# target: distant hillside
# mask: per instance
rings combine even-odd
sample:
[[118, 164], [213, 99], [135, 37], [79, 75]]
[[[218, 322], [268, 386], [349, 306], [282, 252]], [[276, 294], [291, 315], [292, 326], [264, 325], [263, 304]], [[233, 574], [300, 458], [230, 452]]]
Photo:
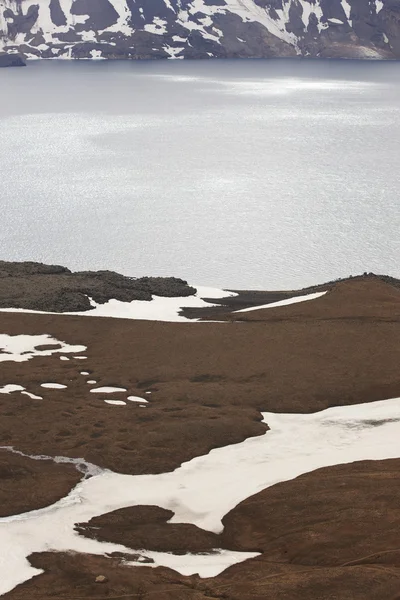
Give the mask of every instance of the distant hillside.
[[353, 58], [380, 58], [387, 59], [400, 57], [400, 0], [71, 0], [0, 0], [0, 51], [19, 52], [27, 58], [125, 58], [148, 59], [173, 58], [286, 57], [291, 56]]

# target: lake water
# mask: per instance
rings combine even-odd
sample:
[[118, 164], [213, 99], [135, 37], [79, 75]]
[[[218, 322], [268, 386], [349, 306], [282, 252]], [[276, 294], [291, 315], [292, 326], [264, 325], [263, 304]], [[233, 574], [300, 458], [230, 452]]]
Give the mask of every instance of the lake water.
[[112, 269], [130, 275], [176, 275], [195, 283], [236, 288], [291, 289], [369, 270], [400, 277], [400, 62], [257, 60], [253, 61], [31, 62], [27, 68], [0, 70], [0, 259], [41, 261], [66, 265], [73, 269]]

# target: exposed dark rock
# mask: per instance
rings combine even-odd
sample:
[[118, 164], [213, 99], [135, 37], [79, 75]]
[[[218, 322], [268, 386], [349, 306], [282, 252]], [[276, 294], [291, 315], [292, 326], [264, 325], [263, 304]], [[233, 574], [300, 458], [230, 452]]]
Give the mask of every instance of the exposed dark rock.
[[14, 54], [0, 53], [0, 68], [3, 67], [22, 67], [27, 65], [19, 54]]
[[0, 261], [0, 307], [5, 308], [9, 307], [52, 312], [66, 312], [85, 311], [91, 309], [90, 298], [101, 304], [111, 299], [127, 302], [135, 300], [151, 301], [153, 295], [168, 297], [179, 297], [192, 295], [197, 291], [188, 285], [186, 281], [176, 278], [149, 277], [135, 278], [127, 277], [111, 271], [85, 272], [72, 273], [69, 269], [64, 267], [31, 262], [19, 263]]

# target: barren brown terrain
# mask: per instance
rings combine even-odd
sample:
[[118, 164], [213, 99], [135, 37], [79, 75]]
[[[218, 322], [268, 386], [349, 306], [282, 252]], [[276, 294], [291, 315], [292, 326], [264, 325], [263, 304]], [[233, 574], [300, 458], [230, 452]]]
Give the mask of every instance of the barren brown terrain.
[[[400, 289], [373, 276], [332, 284], [327, 294], [317, 300], [281, 307], [234, 314], [224, 307], [226, 322], [170, 323], [58, 315], [0, 313], [0, 332], [13, 335], [46, 333], [70, 344], [84, 344], [87, 350], [63, 362], [58, 353], [21, 363], [3, 362], [0, 368], [0, 385], [17, 384], [44, 398], [38, 401], [16, 392], [0, 396], [0, 438], [2, 446], [12, 446], [26, 454], [77, 457], [116, 471], [133, 474], [166, 472], [214, 448], [231, 444], [265, 433], [267, 426], [261, 422], [261, 411], [302, 413], [400, 396]], [[3, 596], [9, 600], [36, 599], [121, 598], [264, 600], [349, 599], [394, 600], [400, 598], [400, 581], [398, 540], [400, 531], [398, 460], [356, 463], [322, 469], [267, 489], [242, 503], [224, 518], [225, 532], [218, 536], [189, 525], [166, 524], [172, 514], [157, 507], [133, 507], [105, 515], [79, 526], [80, 533], [127, 545], [174, 552], [203, 551], [216, 547], [262, 552], [262, 556], [234, 566], [215, 578], [184, 577], [165, 568], [125, 568], [120, 559], [47, 553], [31, 556], [31, 563], [46, 572]], [[67, 493], [81, 476], [72, 466], [32, 461], [7, 453], [9, 467], [0, 470], [2, 515], [48, 505]], [[129, 394], [148, 399], [145, 409], [132, 401], [123, 406], [105, 404], [104, 399], [125, 399]], [[89, 389], [99, 386], [126, 387], [127, 393], [93, 394]], [[29, 470], [20, 479], [7, 484], [7, 473], [16, 466]], [[45, 381], [67, 385], [61, 390], [40, 388]], [[102, 573], [109, 581], [100, 585], [93, 580]], [[17, 493], [25, 498], [14, 512]], [[45, 490], [42, 481], [52, 482]]]
[[[224, 533], [217, 536], [183, 525], [169, 525], [165, 523], [166, 514], [148, 507], [133, 507], [94, 519], [92, 525], [96, 527], [96, 536], [108, 540], [122, 541], [132, 546], [145, 539], [147, 546], [159, 549], [167, 546], [170, 534], [174, 552], [197, 551], [213, 547], [225, 547], [262, 552], [261, 556], [230, 568], [216, 578], [183, 577], [167, 568], [125, 567], [119, 558], [44, 553], [30, 558], [34, 566], [45, 569], [45, 573], [3, 596], [7, 600], [49, 599], [55, 597], [69, 600], [107, 598], [156, 598], [160, 600], [189, 599], [263, 600], [267, 599], [320, 600], [398, 600], [400, 580], [400, 553], [399, 544], [400, 512], [398, 502], [400, 491], [400, 460], [367, 461], [321, 469], [288, 482], [281, 483], [250, 498], [239, 505], [224, 518]], [[101, 586], [94, 581], [99, 574], [107, 578]], [[174, 544], [180, 534], [180, 544]]]
[[14, 515], [41, 508], [52, 504], [67, 495], [71, 489], [81, 480], [82, 476], [73, 465], [60, 465], [49, 460], [45, 461], [37, 461], [0, 449], [0, 517]]

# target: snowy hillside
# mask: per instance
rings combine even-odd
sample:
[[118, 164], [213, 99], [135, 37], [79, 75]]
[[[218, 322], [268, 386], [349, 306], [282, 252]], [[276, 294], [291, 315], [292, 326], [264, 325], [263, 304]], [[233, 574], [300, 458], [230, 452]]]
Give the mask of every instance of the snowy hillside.
[[0, 0], [0, 51], [13, 52], [19, 51], [27, 58], [188, 58], [294, 56], [364, 58], [394, 58], [400, 55], [400, 16], [398, 0], [277, 0]]

